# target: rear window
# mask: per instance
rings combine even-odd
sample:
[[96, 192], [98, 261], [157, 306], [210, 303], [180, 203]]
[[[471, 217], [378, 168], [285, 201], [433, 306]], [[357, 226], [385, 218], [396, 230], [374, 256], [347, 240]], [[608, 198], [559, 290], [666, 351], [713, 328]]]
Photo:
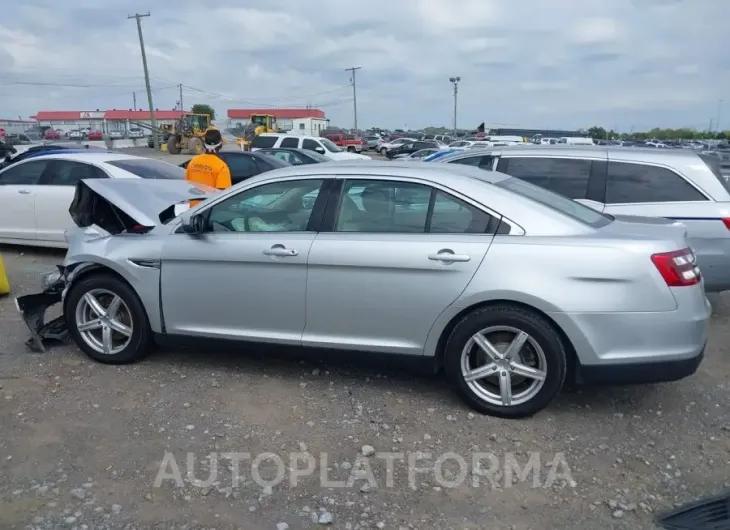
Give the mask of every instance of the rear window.
[[723, 171], [719, 159], [716, 157], [708, 155], [699, 155], [701, 158], [727, 191], [730, 192], [730, 183], [728, 180], [728, 176], [727, 171]]
[[496, 186], [509, 190], [528, 199], [532, 200], [584, 224], [588, 225], [594, 228], [599, 228], [607, 225], [611, 223], [611, 218], [589, 207], [558, 194], [516, 178], [512, 177], [499, 182], [495, 183]]
[[148, 179], [181, 180], [185, 180], [185, 169], [159, 160], [147, 159], [128, 159], [126, 160], [117, 160], [107, 161], [106, 163], [114, 167], [121, 169], [141, 178]]
[[278, 137], [274, 136], [265, 136], [259, 135], [254, 138], [251, 143], [251, 148], [269, 148], [273, 147], [276, 143]]

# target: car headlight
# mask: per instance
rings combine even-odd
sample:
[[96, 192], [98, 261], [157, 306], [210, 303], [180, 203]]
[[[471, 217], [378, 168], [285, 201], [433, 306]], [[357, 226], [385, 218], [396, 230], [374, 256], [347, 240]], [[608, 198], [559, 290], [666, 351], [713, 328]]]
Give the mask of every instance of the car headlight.
[[58, 281], [61, 277], [60, 271], [56, 270], [54, 271], [47, 272], [42, 275], [41, 286], [43, 291], [45, 290]]

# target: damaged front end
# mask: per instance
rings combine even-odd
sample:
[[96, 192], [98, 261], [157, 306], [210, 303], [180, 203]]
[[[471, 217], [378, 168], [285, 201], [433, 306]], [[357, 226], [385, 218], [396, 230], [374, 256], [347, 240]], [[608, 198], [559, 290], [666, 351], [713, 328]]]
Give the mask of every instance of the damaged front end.
[[69, 249], [63, 265], [58, 265], [56, 270], [42, 275], [42, 292], [16, 297], [16, 306], [31, 333], [31, 337], [26, 343], [31, 350], [38, 352], [46, 352], [45, 341], [67, 342], [70, 338], [64, 314], [46, 322], [47, 310], [64, 300], [67, 291], [75, 281], [87, 272], [105, 267], [101, 264], [107, 262], [106, 246], [95, 243], [123, 234], [144, 237], [160, 225], [165, 224], [190, 207], [191, 201], [205, 199], [216, 193], [215, 189], [181, 180], [101, 179], [82, 180], [77, 185], [69, 213], [77, 227], [66, 231], [66, 237]]
[[42, 292], [18, 297], [16, 299], [16, 306], [31, 333], [31, 338], [25, 343], [34, 352], [45, 352], [44, 341], [53, 341], [66, 342], [70, 339], [64, 315], [55, 318], [46, 323], [46, 314], [49, 308], [62, 301], [65, 288], [67, 284], [66, 270], [64, 266], [58, 265], [58, 270], [44, 274], [42, 278]]

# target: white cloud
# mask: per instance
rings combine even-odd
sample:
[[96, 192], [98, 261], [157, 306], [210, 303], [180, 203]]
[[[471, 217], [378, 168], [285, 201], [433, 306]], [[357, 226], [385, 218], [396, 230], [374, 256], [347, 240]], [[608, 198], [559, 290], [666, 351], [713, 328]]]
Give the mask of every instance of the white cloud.
[[[461, 75], [458, 122], [462, 124], [519, 124], [523, 126], [587, 127], [596, 124], [627, 129], [658, 126], [705, 127], [730, 83], [730, 57], [727, 53], [728, 0], [702, 0], [702, 10], [688, 0], [614, 0], [607, 2], [576, 0], [427, 0], [348, 2], [337, 0], [266, 0], [219, 0], [211, 9], [196, 0], [178, 0], [173, 8], [152, 7], [147, 0], [129, 0], [121, 7], [71, 0], [62, 3], [41, 0], [6, 12], [0, 24], [0, 96], [7, 116], [31, 115], [40, 110], [74, 110], [129, 107], [135, 91], [138, 102], [145, 101], [137, 30], [128, 13], [152, 11], [151, 16], [142, 20], [156, 108], [172, 108], [178, 98], [177, 83], [185, 84], [185, 103], [211, 103], [222, 115], [227, 108], [320, 105], [335, 124], [346, 126], [352, 122], [351, 88], [346, 68], [358, 64], [358, 122], [367, 126], [448, 125], [452, 120], [453, 100], [449, 76]], [[730, 128], [730, 115], [722, 121]]]

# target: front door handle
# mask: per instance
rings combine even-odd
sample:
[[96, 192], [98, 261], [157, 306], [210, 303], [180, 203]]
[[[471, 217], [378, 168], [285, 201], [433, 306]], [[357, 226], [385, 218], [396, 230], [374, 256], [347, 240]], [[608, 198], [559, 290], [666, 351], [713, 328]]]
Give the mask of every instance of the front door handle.
[[442, 249], [438, 253], [429, 255], [427, 259], [434, 261], [440, 261], [445, 263], [462, 262], [468, 262], [472, 259], [469, 255], [461, 254], [455, 254], [452, 250], [448, 249]]
[[264, 255], [275, 257], [293, 257], [298, 255], [298, 251], [293, 249], [288, 249], [282, 245], [275, 245], [268, 249], [263, 251]]
[[21, 194], [27, 195], [31, 193], [29, 190], [24, 190], [18, 190], [18, 193]]

